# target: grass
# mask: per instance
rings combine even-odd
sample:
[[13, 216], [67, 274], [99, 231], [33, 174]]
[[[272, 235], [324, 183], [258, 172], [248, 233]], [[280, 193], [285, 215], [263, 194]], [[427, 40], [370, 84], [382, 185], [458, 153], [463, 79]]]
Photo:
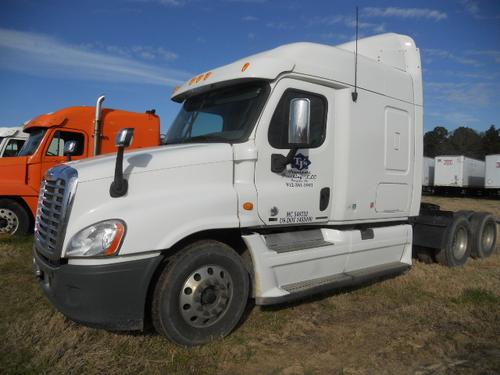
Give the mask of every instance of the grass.
[[[202, 347], [187, 349], [175, 346], [162, 337], [151, 333], [116, 333], [93, 329], [69, 321], [51, 306], [38, 288], [31, 269], [31, 238], [0, 240], [0, 374], [135, 374], [139, 373], [166, 374], [367, 374], [389, 373], [400, 374], [500, 374], [500, 251], [485, 260], [470, 260], [464, 268], [450, 269], [433, 264], [416, 263], [411, 271], [401, 276], [357, 288], [319, 296], [289, 306], [268, 308], [254, 307], [245, 322], [229, 337]], [[500, 216], [499, 201], [437, 198], [445, 209], [489, 210]]]
[[466, 289], [462, 292], [461, 296], [454, 300], [458, 303], [469, 304], [477, 306], [490, 306], [493, 308], [500, 308], [500, 297], [496, 295], [490, 291], [479, 288], [469, 288], [471, 289]]

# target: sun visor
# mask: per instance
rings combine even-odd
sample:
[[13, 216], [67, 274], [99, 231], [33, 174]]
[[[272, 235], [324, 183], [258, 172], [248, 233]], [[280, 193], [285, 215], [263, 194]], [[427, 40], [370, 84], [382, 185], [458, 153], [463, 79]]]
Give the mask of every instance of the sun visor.
[[46, 127], [44, 128], [62, 125], [66, 119], [66, 116], [58, 114], [48, 113], [49, 114], [44, 114], [37, 117], [29, 121], [24, 127], [24, 131], [29, 131], [29, 129], [37, 127]]
[[283, 59], [272, 58], [265, 56], [254, 55], [247, 58], [213, 70], [197, 75], [186, 82], [181, 86], [176, 87], [171, 97], [171, 99], [177, 102], [182, 102], [188, 97], [194, 95], [219, 87], [239, 82], [256, 79], [273, 80], [279, 76], [282, 72], [289, 72], [293, 70], [294, 66], [293, 62]]

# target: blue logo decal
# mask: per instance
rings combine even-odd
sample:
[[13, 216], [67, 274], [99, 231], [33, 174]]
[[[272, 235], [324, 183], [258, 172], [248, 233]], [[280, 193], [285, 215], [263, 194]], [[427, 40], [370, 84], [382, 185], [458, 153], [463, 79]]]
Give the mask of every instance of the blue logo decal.
[[297, 170], [301, 170], [308, 169], [308, 167], [311, 163], [308, 156], [304, 156], [302, 153], [298, 153], [293, 159], [291, 166]]

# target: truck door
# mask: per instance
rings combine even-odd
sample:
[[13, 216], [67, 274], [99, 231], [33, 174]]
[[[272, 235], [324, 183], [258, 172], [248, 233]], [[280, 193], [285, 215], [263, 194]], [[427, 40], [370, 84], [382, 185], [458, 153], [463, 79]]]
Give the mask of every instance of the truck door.
[[84, 133], [75, 131], [63, 130], [54, 130], [50, 136], [50, 139], [42, 157], [42, 166], [41, 175], [42, 177], [49, 168], [65, 162], [69, 159], [64, 154], [64, 146], [67, 141], [77, 141], [76, 151], [70, 160], [76, 160], [88, 157], [87, 156], [85, 137]]
[[[257, 127], [256, 138], [258, 153], [255, 178], [258, 197], [258, 213], [262, 221], [269, 225], [295, 225], [327, 222], [329, 217], [333, 184], [333, 154], [331, 137], [333, 132], [333, 105], [334, 93], [333, 89], [319, 85], [286, 78], [279, 81], [275, 87]], [[298, 149], [293, 160], [282, 173], [276, 173], [271, 170], [273, 154], [287, 155], [292, 147], [288, 142], [288, 127], [291, 101], [298, 98], [308, 99], [310, 103], [310, 134], [308, 147]]]

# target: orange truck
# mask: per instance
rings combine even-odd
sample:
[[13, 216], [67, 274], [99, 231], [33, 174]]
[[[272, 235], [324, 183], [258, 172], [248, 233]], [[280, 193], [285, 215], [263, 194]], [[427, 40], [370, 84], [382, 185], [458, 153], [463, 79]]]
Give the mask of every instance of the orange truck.
[[[142, 148], [160, 145], [160, 120], [153, 110], [140, 113], [112, 109], [102, 108], [104, 96], [100, 96], [95, 107], [83, 106], [66, 108], [52, 113], [41, 115], [27, 122], [24, 127], [24, 131], [30, 136], [16, 157], [0, 158], [0, 236], [7, 236], [15, 234], [25, 234], [32, 230], [36, 213], [39, 190], [45, 172], [50, 168], [70, 160], [77, 160], [103, 154], [116, 152], [115, 137], [121, 128], [134, 128], [134, 140], [132, 148]], [[70, 142], [73, 147], [64, 150]]]

